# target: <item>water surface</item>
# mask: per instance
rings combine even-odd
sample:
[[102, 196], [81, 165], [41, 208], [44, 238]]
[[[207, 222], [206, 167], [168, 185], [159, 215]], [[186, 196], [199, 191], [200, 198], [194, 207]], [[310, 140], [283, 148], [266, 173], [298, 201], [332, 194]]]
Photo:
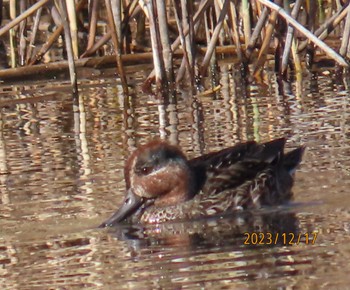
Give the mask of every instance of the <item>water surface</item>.
[[[350, 167], [349, 104], [348, 77], [326, 69], [314, 73], [306, 72], [288, 84], [279, 84], [274, 73], [266, 71], [264, 82], [260, 84], [245, 83], [238, 73], [227, 67], [222, 67], [221, 88], [218, 92], [194, 96], [185, 90], [179, 90], [177, 96], [167, 104], [162, 104], [152, 97], [141, 93], [140, 83], [136, 82], [131, 96], [124, 99], [119, 83], [111, 79], [102, 79], [82, 82], [78, 100], [73, 102], [66, 82], [49, 83], [45, 82], [0, 85], [1, 110], [0, 130], [0, 285], [5, 289], [72, 289], [84, 287], [92, 289], [113, 289], [190, 288], [265, 289], [269, 288], [344, 289], [348, 287], [350, 267], [350, 210], [349, 173]], [[227, 216], [223, 218], [153, 227], [111, 230], [95, 228], [117, 208], [122, 199], [124, 187], [123, 168], [125, 159], [137, 146], [152, 138], [161, 137], [181, 146], [189, 157], [216, 150], [247, 140], [266, 141], [282, 136], [288, 137], [288, 150], [305, 143], [307, 150], [303, 162], [296, 175], [294, 205], [290, 208], [282, 208], [257, 216]], [[316, 242], [306, 244], [305, 239], [297, 245], [244, 245], [245, 233], [256, 231], [276, 233], [317, 233]], [[30, 98], [25, 103], [20, 98]]]

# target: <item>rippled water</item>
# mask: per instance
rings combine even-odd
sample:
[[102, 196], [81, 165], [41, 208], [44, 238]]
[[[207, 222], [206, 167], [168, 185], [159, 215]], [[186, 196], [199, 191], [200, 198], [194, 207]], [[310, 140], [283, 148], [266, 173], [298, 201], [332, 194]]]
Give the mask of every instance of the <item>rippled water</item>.
[[[185, 91], [179, 91], [176, 97], [167, 106], [142, 93], [137, 84], [130, 98], [123, 98], [120, 86], [111, 79], [83, 82], [77, 102], [73, 102], [65, 83], [1, 84], [0, 155], [0, 284], [3, 289], [71, 289], [84, 287], [92, 289], [209, 288], [265, 289], [269, 288], [344, 289], [348, 287], [350, 267], [350, 195], [349, 182], [350, 164], [349, 105], [348, 76], [325, 70], [300, 76], [288, 85], [279, 83], [273, 73], [266, 72], [263, 84], [246, 84], [237, 74], [222, 66], [221, 87], [219, 91], [194, 97]], [[124, 160], [137, 145], [159, 136], [180, 145], [190, 157], [229, 146], [238, 142], [253, 139], [261, 142], [282, 136], [288, 137], [287, 148], [294, 148], [302, 143], [308, 146], [303, 162], [297, 173], [294, 190], [296, 203], [290, 208], [282, 208], [256, 216], [228, 216], [223, 218], [142, 228], [99, 229], [95, 228], [116, 209], [122, 198], [124, 186], [123, 171]], [[291, 233], [303, 235], [317, 233], [316, 240], [302, 238], [298, 245], [284, 246], [283, 242], [259, 245], [245, 245], [246, 234], [258, 231], [274, 234]], [[282, 88], [290, 94], [281, 95]], [[24, 97], [29, 98], [27, 102], [19, 101]]]

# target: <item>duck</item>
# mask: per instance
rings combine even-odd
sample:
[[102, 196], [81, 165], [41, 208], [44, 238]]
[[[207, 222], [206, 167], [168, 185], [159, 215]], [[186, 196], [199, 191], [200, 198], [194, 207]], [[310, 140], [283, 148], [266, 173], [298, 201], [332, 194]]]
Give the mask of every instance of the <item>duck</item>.
[[301, 146], [289, 152], [284, 152], [286, 138], [280, 138], [264, 143], [258, 143], [254, 141], [247, 141], [219, 151], [208, 153], [192, 159], [188, 159], [179, 147], [162, 140], [153, 140], [137, 148], [130, 156], [125, 164], [124, 173], [126, 185], [126, 193], [121, 205], [113, 215], [98, 227], [102, 228], [115, 226], [122, 223], [133, 224], [157, 224], [166, 222], [185, 221], [245, 211], [255, 211], [264, 207], [279, 206], [287, 203], [291, 200], [293, 195], [291, 190], [293, 185], [295, 172], [302, 159], [306, 146]]

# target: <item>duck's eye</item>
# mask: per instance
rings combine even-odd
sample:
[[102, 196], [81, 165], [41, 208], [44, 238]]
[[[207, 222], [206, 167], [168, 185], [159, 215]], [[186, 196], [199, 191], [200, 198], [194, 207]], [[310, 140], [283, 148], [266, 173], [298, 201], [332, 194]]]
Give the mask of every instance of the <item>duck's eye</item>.
[[141, 173], [145, 175], [149, 174], [152, 170], [152, 167], [148, 166], [145, 166], [141, 168]]
[[147, 175], [151, 173], [154, 169], [156, 167], [152, 164], [148, 163], [143, 163], [141, 164], [136, 164], [135, 169], [135, 173], [138, 175]]
[[138, 167], [135, 169], [135, 173], [139, 175], [147, 175], [152, 172], [153, 168], [154, 167], [148, 166], [140, 166], [142, 167]]

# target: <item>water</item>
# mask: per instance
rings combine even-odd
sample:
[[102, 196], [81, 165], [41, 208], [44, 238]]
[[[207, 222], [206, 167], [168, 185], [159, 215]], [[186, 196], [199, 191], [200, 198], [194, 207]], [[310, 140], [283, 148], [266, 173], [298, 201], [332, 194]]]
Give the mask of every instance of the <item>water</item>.
[[[92, 289], [212, 288], [219, 289], [295, 289], [347, 289], [349, 284], [350, 234], [350, 200], [349, 179], [350, 161], [348, 77], [326, 69], [296, 78], [290, 85], [290, 94], [283, 96], [279, 94], [281, 88], [272, 72], [266, 72], [263, 84], [245, 84], [237, 73], [222, 66], [221, 90], [192, 98], [187, 91], [179, 91], [177, 100], [167, 105], [159, 104], [154, 98], [142, 94], [137, 82], [131, 98], [123, 99], [119, 84], [110, 79], [82, 82], [78, 103], [72, 103], [66, 83], [39, 82], [1, 86], [0, 184], [0, 284], [3, 289], [76, 289], [84, 287]], [[283, 136], [288, 137], [287, 147], [291, 149], [301, 144], [307, 144], [307, 151], [302, 164], [296, 175], [294, 206], [255, 216], [227, 216], [221, 219], [214, 219], [143, 228], [138, 227], [109, 230], [95, 228], [118, 207], [124, 193], [123, 167], [125, 159], [137, 145], [159, 135], [181, 146], [189, 157], [220, 149], [242, 141], [254, 139], [261, 142]], [[298, 245], [286, 246], [282, 244], [245, 245], [246, 232], [252, 234], [258, 231], [275, 233], [318, 234], [315, 241], [302, 239]], [[28, 102], [20, 102], [23, 97], [30, 98]]]

